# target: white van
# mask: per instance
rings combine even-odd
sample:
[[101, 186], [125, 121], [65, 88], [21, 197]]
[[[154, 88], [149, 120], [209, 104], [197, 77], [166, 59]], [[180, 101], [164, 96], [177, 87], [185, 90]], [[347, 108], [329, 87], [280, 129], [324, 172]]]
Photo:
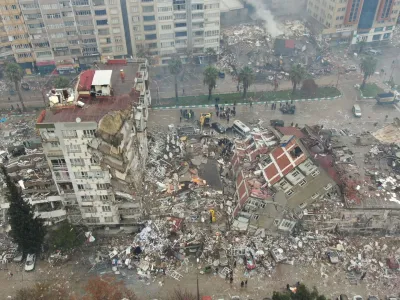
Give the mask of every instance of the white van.
[[354, 116], [357, 117], [361, 117], [362, 115], [360, 106], [358, 104], [354, 104], [356, 105], [353, 105], [352, 111]]
[[244, 123], [239, 120], [235, 120], [233, 123], [232, 130], [237, 133], [243, 137], [245, 137], [250, 134], [250, 128], [244, 124]]

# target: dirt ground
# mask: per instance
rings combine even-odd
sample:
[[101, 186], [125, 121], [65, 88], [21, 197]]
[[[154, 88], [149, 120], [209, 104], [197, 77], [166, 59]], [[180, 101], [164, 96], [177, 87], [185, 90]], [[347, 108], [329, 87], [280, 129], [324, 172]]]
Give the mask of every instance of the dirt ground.
[[[219, 275], [209, 274], [202, 275], [199, 271], [205, 266], [197, 266], [195, 261], [191, 261], [186, 269], [185, 265], [179, 269], [179, 273], [184, 276], [178, 281], [168, 276], [159, 275], [149, 280], [140, 279], [134, 270], [123, 269], [119, 278], [124, 280], [128, 287], [134, 291], [141, 299], [146, 300], [156, 299], [161, 300], [178, 288], [196, 293], [197, 275], [199, 279], [199, 289], [202, 296], [209, 295], [216, 299], [228, 299], [232, 296], [237, 295], [244, 299], [262, 299], [267, 296], [271, 296], [273, 291], [283, 290], [287, 284], [294, 284], [299, 281], [311, 287], [316, 286], [320, 292], [324, 294], [330, 299], [334, 299], [340, 294], [344, 293], [349, 296], [360, 295], [364, 297], [371, 295], [377, 295], [383, 299], [386, 295], [400, 293], [400, 282], [398, 278], [374, 278], [367, 274], [364, 280], [355, 285], [351, 285], [346, 277], [344, 266], [340, 264], [332, 265], [326, 261], [301, 265], [279, 264], [272, 273], [268, 275], [262, 274], [256, 269], [248, 280], [248, 288], [241, 288], [240, 283], [244, 278], [244, 266], [238, 265], [234, 270], [234, 281], [232, 285]], [[0, 272], [0, 299], [11, 299], [17, 289], [30, 286], [39, 281], [64, 282], [76, 293], [81, 293], [88, 278], [97, 274], [89, 271], [92, 265], [82, 263], [82, 257], [77, 257], [62, 266], [52, 267], [45, 261], [38, 261], [35, 270], [31, 272], [24, 272], [22, 265], [11, 263], [6, 266], [2, 265]], [[111, 267], [96, 273], [101, 274], [111, 273]], [[9, 274], [10, 270], [14, 274], [11, 278]]]

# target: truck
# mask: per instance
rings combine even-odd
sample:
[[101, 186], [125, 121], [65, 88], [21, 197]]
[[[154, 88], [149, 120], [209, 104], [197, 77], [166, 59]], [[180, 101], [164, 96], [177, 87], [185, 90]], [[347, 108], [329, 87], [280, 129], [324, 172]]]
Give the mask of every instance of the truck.
[[211, 126], [212, 113], [201, 113], [200, 116], [200, 126], [202, 127], [207, 126]]
[[387, 93], [382, 93], [377, 95], [376, 98], [378, 104], [393, 104], [399, 102], [399, 93], [397, 92], [389, 92]]

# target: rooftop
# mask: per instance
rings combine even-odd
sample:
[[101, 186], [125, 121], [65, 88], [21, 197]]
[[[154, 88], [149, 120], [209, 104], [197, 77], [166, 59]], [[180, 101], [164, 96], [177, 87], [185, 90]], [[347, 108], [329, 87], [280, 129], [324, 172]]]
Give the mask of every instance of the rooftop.
[[238, 0], [221, 0], [220, 5], [221, 12], [226, 12], [234, 10], [243, 9], [244, 7], [242, 3]]
[[113, 71], [111, 70], [96, 70], [94, 74], [94, 76], [91, 85], [97, 86], [106, 85], [110, 85]]
[[[114, 92], [114, 96], [110, 97], [90, 99], [81, 99], [80, 101], [84, 103], [84, 107], [79, 107], [74, 103], [67, 105], [56, 107], [55, 106], [45, 111], [38, 120], [38, 123], [76, 122], [77, 118], [79, 118], [81, 122], [98, 122], [100, 119], [111, 111], [114, 111], [130, 109], [134, 103], [138, 101], [141, 92], [131, 91], [135, 83], [135, 78], [139, 67], [139, 63], [130, 63], [127, 65], [98, 65], [100, 68], [105, 68], [106, 73], [99, 73], [106, 75], [111, 74], [111, 82]], [[86, 86], [92, 72], [84, 71], [85, 81], [84, 85]], [[121, 69], [123, 69], [125, 74], [125, 80], [122, 81], [119, 74]], [[94, 76], [98, 73], [97, 69]]]
[[94, 75], [95, 75], [95, 70], [91, 69], [85, 71], [80, 74], [80, 77], [77, 89], [79, 90], [77, 91], [90, 91]]

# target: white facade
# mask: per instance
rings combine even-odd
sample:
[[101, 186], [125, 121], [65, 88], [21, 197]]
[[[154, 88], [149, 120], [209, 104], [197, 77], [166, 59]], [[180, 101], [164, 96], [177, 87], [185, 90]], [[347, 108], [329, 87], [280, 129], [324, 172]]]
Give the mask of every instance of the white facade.
[[178, 53], [184, 59], [190, 51], [194, 55], [200, 55], [204, 52], [206, 48], [212, 48], [218, 51], [220, 39], [220, 5], [219, 0], [144, 0], [142, 1], [132, 0], [127, 2], [127, 6], [133, 53], [137, 53], [141, 51], [149, 51], [150, 54], [158, 57], [158, 64], [167, 64], [172, 55]]

